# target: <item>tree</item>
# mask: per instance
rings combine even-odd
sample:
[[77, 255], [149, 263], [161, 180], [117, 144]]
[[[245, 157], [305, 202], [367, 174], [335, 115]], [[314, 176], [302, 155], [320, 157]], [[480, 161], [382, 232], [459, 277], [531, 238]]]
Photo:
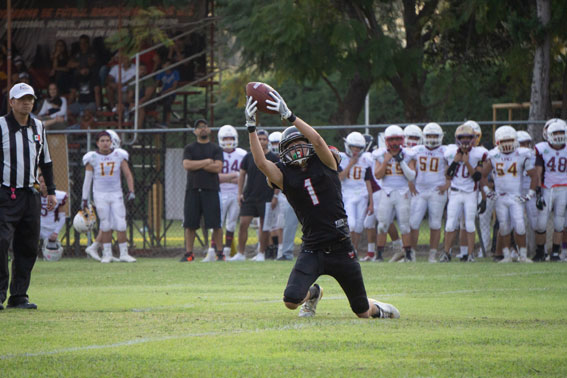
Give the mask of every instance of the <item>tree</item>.
[[[537, 0], [537, 17], [540, 23], [540, 26], [534, 35], [536, 42], [533, 67], [530, 104], [529, 119], [531, 121], [548, 119], [551, 113], [550, 86], [550, 55], [551, 35], [546, 29], [549, 23], [551, 16], [551, 0]], [[542, 127], [530, 122], [527, 130], [533, 135], [542, 135], [536, 132]]]
[[[251, 68], [260, 73], [275, 71], [280, 79], [293, 78], [299, 83], [309, 80], [326, 82], [337, 100], [337, 108], [330, 117], [331, 122], [337, 124], [353, 124], [362, 109], [365, 97], [372, 84], [386, 80], [393, 86], [404, 106], [406, 118], [412, 121], [427, 120], [427, 109], [423, 103], [422, 94], [427, 72], [423, 65], [424, 47], [435, 35], [430, 21], [435, 15], [440, 0], [407, 0], [392, 2], [373, 0], [306, 0], [302, 1], [280, 0], [243, 0], [238, 2], [219, 0], [217, 4], [223, 25], [235, 38], [235, 49], [241, 52], [244, 67]], [[339, 75], [337, 84], [329, 79], [334, 73]], [[398, 24], [401, 18], [403, 25]]]

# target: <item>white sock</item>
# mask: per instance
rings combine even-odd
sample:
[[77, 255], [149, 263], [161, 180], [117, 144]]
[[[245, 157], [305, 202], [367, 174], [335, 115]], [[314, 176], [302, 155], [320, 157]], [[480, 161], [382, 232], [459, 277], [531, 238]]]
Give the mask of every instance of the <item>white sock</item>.
[[510, 250], [507, 248], [503, 248], [503, 254], [504, 258], [509, 258], [510, 256]]
[[523, 248], [519, 248], [519, 253], [520, 257], [525, 258], [527, 257], [527, 248], [525, 247], [521, 247]]
[[106, 255], [112, 255], [112, 244], [110, 243], [103, 243], [103, 254]]
[[368, 243], [368, 252], [375, 252], [375, 243]]
[[127, 242], [124, 242], [119, 244], [120, 256], [123, 256], [128, 255], [128, 251]]
[[100, 245], [98, 242], [94, 241], [91, 245], [91, 248], [94, 248], [95, 250], [99, 250], [98, 249]]
[[436, 254], [437, 252], [438, 251], [434, 249], [430, 249], [430, 254]]
[[460, 251], [462, 256], [468, 255], [468, 246], [460, 246]]

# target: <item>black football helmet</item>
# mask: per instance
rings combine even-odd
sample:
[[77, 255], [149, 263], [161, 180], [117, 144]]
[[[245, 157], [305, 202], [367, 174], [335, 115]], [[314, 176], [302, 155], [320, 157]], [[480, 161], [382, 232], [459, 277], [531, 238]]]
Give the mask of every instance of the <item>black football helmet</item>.
[[[292, 166], [304, 166], [309, 158], [314, 154], [314, 149], [307, 139], [294, 125], [290, 127], [286, 128], [282, 134], [279, 147], [279, 155], [282, 162], [287, 165]], [[305, 143], [290, 146], [291, 143], [298, 140], [303, 140]]]
[[374, 151], [377, 147], [373, 136], [369, 134], [363, 134], [364, 138], [365, 138], [366, 144], [364, 150], [364, 152], [370, 152]]

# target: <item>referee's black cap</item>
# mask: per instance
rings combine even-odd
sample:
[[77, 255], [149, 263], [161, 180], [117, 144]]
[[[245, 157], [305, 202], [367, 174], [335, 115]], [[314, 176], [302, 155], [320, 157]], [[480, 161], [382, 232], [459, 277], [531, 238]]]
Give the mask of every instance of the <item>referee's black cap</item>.
[[208, 126], [208, 124], [207, 120], [203, 119], [198, 119], [194, 122], [193, 127], [194, 128], [196, 129], [198, 125], [202, 123]]

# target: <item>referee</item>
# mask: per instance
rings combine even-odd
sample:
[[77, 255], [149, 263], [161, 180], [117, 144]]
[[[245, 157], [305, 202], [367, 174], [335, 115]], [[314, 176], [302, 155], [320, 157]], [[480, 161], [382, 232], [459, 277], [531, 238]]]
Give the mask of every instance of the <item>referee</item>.
[[41, 200], [37, 187], [37, 167], [41, 168], [47, 188], [47, 207], [50, 211], [57, 205], [51, 158], [42, 123], [30, 116], [36, 97], [32, 87], [24, 83], [18, 83], [12, 87], [9, 93], [12, 112], [0, 118], [0, 247], [0, 310], [4, 310], [3, 304], [6, 299], [9, 279], [8, 250], [12, 243], [13, 247], [12, 278], [10, 284], [10, 297], [7, 303], [7, 308], [36, 309], [37, 305], [29, 302], [27, 292], [30, 283], [31, 273], [36, 260], [40, 229], [40, 220]]

